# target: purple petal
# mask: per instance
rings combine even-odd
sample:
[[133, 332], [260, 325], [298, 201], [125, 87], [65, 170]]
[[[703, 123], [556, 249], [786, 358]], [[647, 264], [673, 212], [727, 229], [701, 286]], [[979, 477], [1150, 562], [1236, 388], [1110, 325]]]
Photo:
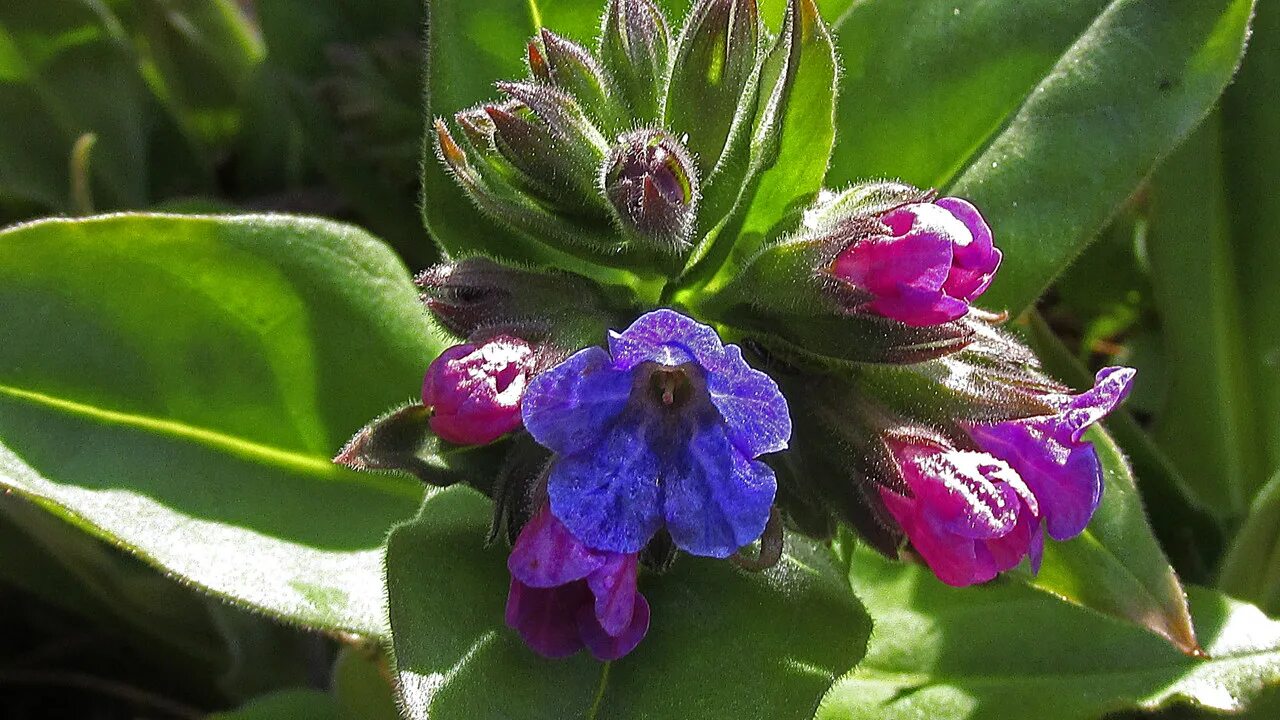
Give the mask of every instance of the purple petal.
[[1003, 461], [984, 453], [954, 450], [942, 452], [912, 447], [901, 452], [906, 462], [902, 463], [904, 478], [917, 500], [921, 517], [944, 532], [971, 539], [986, 539], [1004, 536], [1014, 529], [1022, 503], [1017, 492], [1009, 483], [1022, 484], [1016, 473]]
[[889, 294], [878, 297], [864, 304], [861, 309], [896, 320], [915, 327], [927, 327], [952, 321], [964, 316], [969, 311], [969, 305], [962, 300], [947, 296], [939, 290], [922, 290], [906, 289], [894, 294]]
[[1064, 442], [1082, 443], [1083, 435], [1090, 426], [1100, 421], [1114, 410], [1127, 396], [1136, 373], [1132, 367], [1103, 367], [1096, 375], [1094, 387], [1067, 400], [1059, 419], [1060, 427], [1055, 429], [1064, 436], [1060, 439]]
[[952, 241], [945, 228], [929, 220], [942, 220], [941, 216], [958, 225], [950, 215], [929, 205], [911, 205], [888, 214], [882, 219], [893, 228], [895, 218], [908, 217], [912, 219], [911, 229], [904, 234], [893, 236], [878, 235], [865, 238], [848, 247], [837, 257], [832, 269], [836, 276], [876, 295], [896, 295], [908, 289], [919, 291], [939, 291], [946, 279], [951, 267], [953, 255]]
[[656, 436], [658, 429], [640, 413], [627, 411], [615, 419], [611, 425], [594, 430], [599, 442], [575, 454], [558, 458], [550, 470], [547, 488], [552, 510], [575, 537], [594, 549], [620, 553], [638, 553], [661, 525], [659, 492], [660, 460], [654, 452], [662, 446]]
[[591, 595], [584, 581], [551, 588], [532, 588], [513, 578], [510, 584], [505, 616], [506, 624], [514, 629], [530, 647], [542, 655], [551, 658], [568, 657], [584, 647], [578, 620], [581, 610], [591, 613]]
[[663, 459], [663, 511], [672, 539], [679, 548], [694, 555], [724, 558], [757, 539], [765, 527], [776, 490], [774, 472], [762, 462], [749, 460], [731, 443], [719, 418], [709, 416], [688, 425], [685, 448], [673, 448]]
[[609, 344], [615, 368], [628, 371], [649, 360], [672, 368], [688, 362], [695, 362], [710, 372], [715, 372], [724, 360], [724, 347], [714, 329], [670, 309], [660, 309], [644, 314], [621, 333], [609, 332]]
[[607, 563], [590, 575], [587, 579], [588, 585], [595, 597], [594, 608], [595, 617], [601, 627], [610, 635], [621, 635], [631, 623], [637, 593], [636, 584], [638, 568], [637, 556], [633, 554], [613, 554]]
[[977, 553], [978, 541], [961, 538], [945, 532], [921, 516], [917, 499], [907, 498], [882, 487], [879, 491], [888, 510], [898, 522], [916, 550], [933, 573], [943, 582], [952, 586], [961, 587], [988, 581], [996, 576], [997, 572], [989, 552]]
[[792, 428], [787, 404], [775, 381], [764, 373], [750, 367], [743, 358], [740, 348], [735, 345], [725, 347], [726, 355], [721, 372], [707, 373], [707, 387], [712, 402], [719, 411], [727, 426], [730, 439], [747, 457], [754, 458], [765, 453], [781, 451], [787, 448]]
[[604, 566], [611, 560], [607, 554], [590, 549], [577, 540], [545, 506], [523, 527], [508, 559], [508, 568], [512, 575], [526, 585], [536, 588], [549, 588], [586, 578]]
[[1046, 422], [1043, 418], [969, 428], [970, 435], [984, 450], [1005, 460], [1022, 476], [1037, 500], [1049, 535], [1056, 540], [1070, 539], [1084, 530], [1101, 500], [1102, 484], [1101, 467], [1095, 451], [1088, 445], [1069, 447], [1045, 431]]
[[968, 302], [974, 300], [986, 290], [993, 278], [1002, 258], [1001, 252], [994, 247], [991, 230], [975, 206], [960, 198], [949, 197], [937, 200], [934, 205], [948, 211], [969, 230], [969, 238], [958, 238], [955, 244], [953, 266], [943, 289], [948, 295]]
[[522, 401], [523, 424], [538, 443], [562, 455], [569, 455], [585, 449], [599, 441], [602, 432], [625, 408], [632, 386], [631, 374], [613, 369], [608, 353], [598, 347], [590, 347], [576, 353], [558, 365], [536, 376], [529, 384]]
[[587, 607], [579, 608], [577, 617], [579, 634], [594, 657], [602, 661], [615, 660], [631, 652], [643, 638], [647, 632], [650, 620], [650, 608], [645, 598], [637, 593], [634, 597], [634, 605], [630, 615], [630, 623], [617, 635], [612, 635], [605, 630], [596, 619], [596, 615]]

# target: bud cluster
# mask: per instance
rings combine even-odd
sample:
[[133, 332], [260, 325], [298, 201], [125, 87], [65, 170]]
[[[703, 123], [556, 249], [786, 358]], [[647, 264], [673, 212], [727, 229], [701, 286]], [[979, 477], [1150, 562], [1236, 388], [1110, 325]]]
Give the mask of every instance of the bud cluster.
[[[1032, 352], [999, 327], [1005, 316], [974, 308], [1003, 262], [994, 231], [972, 203], [896, 182], [870, 182], [821, 195], [803, 213], [790, 206], [744, 230], [736, 215], [764, 155], [743, 164], [739, 148], [768, 145], [760, 136], [800, 75], [797, 43], [831, 43], [812, 0], [791, 0], [779, 37], [768, 37], [754, 0], [697, 0], [675, 36], [653, 0], [609, 0], [596, 52], [544, 29], [527, 46], [529, 78], [496, 84], [504, 98], [463, 110], [434, 124], [437, 154], [476, 206], [526, 237], [572, 256], [571, 268], [518, 268], [486, 257], [457, 258], [418, 275], [423, 303], [440, 328], [459, 340], [427, 368], [420, 403], [382, 417], [359, 434], [337, 459], [356, 468], [403, 469], [432, 484], [466, 481], [494, 498], [493, 536], [513, 541], [506, 622], [540, 653], [558, 658], [585, 648], [601, 659], [620, 658], [642, 641], [651, 610], [635, 582], [642, 568], [659, 573], [681, 553], [730, 560], [745, 569], [764, 570], [780, 559], [784, 530], [825, 538], [842, 523], [889, 556], [919, 559], [953, 586], [984, 582], [1025, 561], [1037, 569], [1046, 541], [1075, 537], [1089, 521], [1103, 492], [1100, 462], [1083, 433], [1124, 400], [1134, 371], [1107, 367], [1078, 395], [1045, 375]], [[646, 296], [612, 270], [660, 276], [658, 291]], [[768, 57], [788, 59], [787, 71], [765, 72]]]

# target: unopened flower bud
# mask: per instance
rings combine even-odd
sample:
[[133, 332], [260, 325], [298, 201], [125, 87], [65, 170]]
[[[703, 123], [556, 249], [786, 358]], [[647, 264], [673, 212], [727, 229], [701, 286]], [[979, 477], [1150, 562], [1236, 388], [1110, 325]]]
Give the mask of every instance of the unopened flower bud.
[[1001, 254], [993, 245], [991, 230], [973, 205], [959, 198], [943, 198], [932, 202], [908, 204], [886, 212], [878, 218], [883, 227], [881, 231], [854, 240], [834, 259], [829, 273], [866, 297], [856, 309], [890, 318], [917, 327], [936, 325], [958, 319], [968, 312], [969, 304], [988, 287], [1000, 262]]
[[600, 52], [620, 91], [629, 104], [633, 117], [642, 122], [659, 120], [661, 98], [660, 92], [665, 83], [670, 42], [668, 29], [662, 13], [652, 0], [611, 0], [604, 17]]
[[542, 29], [540, 34], [541, 48], [536, 41], [529, 45], [530, 68], [536, 78], [559, 88], [570, 94], [598, 121], [608, 125], [615, 124], [621, 114], [615, 110], [610, 82], [597, 61], [585, 48], [546, 29]]
[[476, 120], [474, 112], [464, 112], [456, 118], [470, 138], [473, 134], [492, 137], [493, 148], [519, 172], [518, 185], [544, 200], [576, 211], [601, 205], [595, 185], [594, 171], [607, 149], [603, 136], [573, 97], [554, 87], [524, 83], [504, 83], [498, 86], [516, 102], [484, 105], [482, 111], [488, 118], [488, 123]]
[[415, 279], [422, 301], [432, 315], [446, 330], [464, 339], [511, 332], [535, 343], [549, 342], [568, 350], [595, 339], [613, 320], [608, 309], [609, 302], [598, 285], [580, 276], [561, 271], [540, 272], [509, 267], [483, 257], [474, 257], [438, 265], [421, 272]]
[[687, 146], [696, 155], [703, 177], [709, 176], [721, 156], [750, 78], [758, 63], [761, 31], [757, 0], [699, 0], [690, 10], [678, 44], [666, 101], [666, 125], [674, 131], [687, 134]]
[[1033, 569], [1038, 568], [1044, 542], [1039, 503], [1019, 474], [1001, 459], [982, 452], [960, 450], [920, 440], [893, 439], [889, 442], [909, 495], [883, 487], [879, 490], [883, 500], [917, 551], [938, 578], [949, 585], [964, 586], [990, 580], [999, 573], [1013, 568], [1029, 555]]
[[506, 336], [497, 336], [480, 345], [468, 344], [457, 345], [447, 349], [431, 364], [424, 379], [422, 397], [424, 405], [433, 409], [429, 427], [440, 437], [452, 443], [466, 445], [484, 445], [521, 426], [520, 404], [534, 361], [534, 349], [522, 339]]
[[648, 246], [669, 251], [685, 247], [692, 232], [699, 196], [697, 171], [686, 150], [671, 136], [659, 130], [638, 130], [623, 135], [605, 162], [601, 182], [622, 232]]

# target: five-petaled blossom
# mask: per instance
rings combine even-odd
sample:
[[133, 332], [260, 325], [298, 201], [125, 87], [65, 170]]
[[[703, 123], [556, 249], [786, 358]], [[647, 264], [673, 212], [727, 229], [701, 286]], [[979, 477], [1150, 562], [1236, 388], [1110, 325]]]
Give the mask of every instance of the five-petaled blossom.
[[1054, 540], [1068, 540], [1084, 530], [1101, 500], [1102, 468], [1094, 447], [1082, 438], [1088, 427], [1102, 419], [1124, 400], [1135, 373], [1131, 368], [1107, 367], [1097, 374], [1094, 387], [1079, 395], [1056, 395], [1045, 398], [1058, 410], [1055, 414], [987, 425], [965, 425], [967, 431], [982, 451], [965, 451], [924, 443], [890, 442], [910, 496], [883, 487], [879, 494], [921, 557], [941, 580], [957, 587], [986, 581], [1018, 564], [1025, 555], [1038, 570], [1045, 529]]
[[533, 349], [523, 340], [508, 336], [497, 336], [480, 345], [462, 344], [448, 348], [431, 364], [424, 378], [422, 397], [424, 405], [434, 408], [429, 423], [432, 431], [449, 442], [467, 445], [487, 444], [521, 425], [520, 400], [528, 381], [534, 354]]
[[1001, 252], [994, 247], [991, 230], [973, 205], [961, 198], [945, 197], [930, 203], [914, 203], [895, 208], [878, 218], [889, 232], [860, 238], [839, 253], [831, 266], [831, 273], [868, 297], [858, 309], [900, 321], [911, 326], [937, 325], [960, 318], [968, 312], [969, 304], [988, 288], [1001, 259]]
[[637, 553], [664, 524], [677, 547], [691, 554], [724, 558], [757, 539], [765, 528], [776, 491], [775, 473], [756, 457], [786, 448], [792, 431], [787, 405], [774, 380], [747, 365], [738, 346], [723, 344], [714, 330], [675, 311], [663, 309], [644, 314], [622, 333], [610, 332], [608, 351], [596, 346], [585, 349], [531, 380], [522, 403], [524, 424], [535, 440], [557, 454], [546, 481], [551, 510], [574, 536], [591, 548], [618, 553]]
[[585, 646], [599, 660], [612, 660], [629, 653], [646, 634], [649, 623], [649, 606], [636, 587], [637, 555], [593, 550], [578, 541], [544, 505], [523, 528], [508, 559], [508, 567], [512, 577], [507, 601], [506, 623], [517, 631], [529, 646], [544, 656], [556, 658], [572, 655]]

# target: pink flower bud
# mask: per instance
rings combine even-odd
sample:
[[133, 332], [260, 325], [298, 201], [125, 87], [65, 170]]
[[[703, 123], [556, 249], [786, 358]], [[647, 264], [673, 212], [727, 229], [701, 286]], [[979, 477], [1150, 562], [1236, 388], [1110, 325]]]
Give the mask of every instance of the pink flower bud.
[[912, 326], [923, 327], [952, 321], [966, 315], [969, 306], [989, 285], [1001, 260], [1001, 252], [993, 246], [991, 231], [974, 206], [960, 198], [943, 198], [931, 203], [915, 203], [902, 206], [883, 214], [878, 220], [888, 229], [888, 234], [874, 234], [858, 239], [839, 253], [831, 267], [832, 275], [848, 283], [868, 298], [857, 309], [891, 318]]
[[481, 345], [463, 344], [446, 349], [431, 365], [425, 376], [423, 388], [423, 403], [434, 410], [429, 422], [432, 430], [443, 439], [457, 444], [474, 445], [486, 444], [521, 426], [520, 402], [529, 378], [534, 353], [529, 344], [517, 338], [499, 335]]
[[983, 452], [965, 451], [919, 443], [893, 441], [890, 445], [910, 497], [881, 486], [880, 497], [922, 558], [940, 580], [956, 587], [992, 580], [998, 573], [1012, 568], [1029, 555], [1033, 568], [1038, 568], [1044, 541], [1038, 501], [1018, 474], [1005, 461]]

